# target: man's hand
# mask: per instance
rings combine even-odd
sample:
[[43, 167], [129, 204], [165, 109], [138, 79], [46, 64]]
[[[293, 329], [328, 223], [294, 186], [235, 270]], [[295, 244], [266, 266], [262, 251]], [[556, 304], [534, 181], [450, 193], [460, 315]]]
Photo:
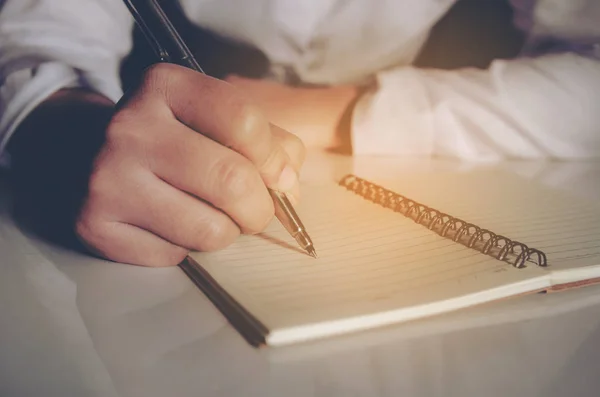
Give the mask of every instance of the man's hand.
[[[90, 249], [111, 260], [139, 265], [160, 266], [177, 264], [189, 250], [217, 250], [230, 244], [241, 233], [260, 232], [273, 217], [273, 203], [266, 186], [298, 195], [298, 170], [303, 160], [304, 150], [302, 143], [294, 136], [271, 124], [258, 108], [239, 90], [229, 84], [178, 66], [161, 64], [148, 69], [139, 86], [122, 100], [105, 124], [105, 137], [98, 154], [91, 167], [87, 194], [75, 221], [76, 232]], [[89, 123], [90, 128], [99, 121], [91, 119]], [[54, 127], [45, 123], [48, 130]]]
[[340, 135], [339, 124], [342, 117], [358, 94], [358, 90], [355, 86], [315, 87], [291, 87], [272, 82], [249, 79], [233, 75], [227, 77], [226, 80], [245, 91], [260, 105], [271, 122], [297, 135], [303, 141], [306, 146], [323, 149], [333, 149], [345, 144], [349, 137]]

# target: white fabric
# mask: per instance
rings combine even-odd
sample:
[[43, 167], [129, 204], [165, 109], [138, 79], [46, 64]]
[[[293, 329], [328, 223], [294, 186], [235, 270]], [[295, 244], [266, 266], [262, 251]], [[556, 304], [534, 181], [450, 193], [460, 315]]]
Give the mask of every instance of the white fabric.
[[[204, 27], [236, 40], [249, 43], [261, 49], [272, 62], [272, 76], [283, 76], [282, 70], [289, 70], [307, 83], [334, 84], [359, 82], [375, 73], [379, 89], [361, 100], [354, 115], [352, 136], [355, 152], [361, 154], [398, 154], [437, 155], [481, 159], [515, 157], [587, 158], [600, 155], [600, 115], [595, 106], [600, 100], [600, 2], [593, 0], [512, 0], [516, 13], [515, 24], [527, 32], [528, 40], [522, 58], [510, 61], [496, 61], [489, 70], [425, 71], [410, 66], [435, 22], [449, 9], [455, 0], [326, 0], [220, 0], [181, 0], [189, 18]], [[93, 88], [116, 101], [121, 94], [118, 75], [119, 63], [131, 48], [132, 19], [120, 0], [5, 0], [0, 12], [0, 145], [4, 145], [17, 125], [32, 108], [55, 90], [70, 83]], [[550, 38], [554, 46], [546, 45]]]

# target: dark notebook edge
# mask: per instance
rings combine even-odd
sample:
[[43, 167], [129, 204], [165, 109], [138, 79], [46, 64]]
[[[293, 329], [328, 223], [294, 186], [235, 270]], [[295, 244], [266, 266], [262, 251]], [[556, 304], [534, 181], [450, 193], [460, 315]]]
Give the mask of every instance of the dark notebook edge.
[[266, 337], [269, 333], [268, 328], [249, 312], [218, 284], [216, 280], [197, 262], [192, 258], [188, 256], [178, 265], [192, 281], [211, 301], [228, 320], [248, 342], [255, 347], [259, 347], [266, 344]]

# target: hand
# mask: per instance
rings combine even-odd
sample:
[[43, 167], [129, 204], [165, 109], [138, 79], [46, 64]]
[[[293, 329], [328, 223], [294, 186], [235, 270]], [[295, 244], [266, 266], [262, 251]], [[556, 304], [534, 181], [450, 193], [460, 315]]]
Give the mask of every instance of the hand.
[[[104, 132], [98, 155], [90, 168], [87, 194], [75, 219], [75, 231], [89, 248], [107, 258], [120, 262], [152, 266], [176, 265], [190, 250], [215, 250], [227, 246], [241, 233], [261, 232], [273, 217], [273, 203], [266, 186], [298, 195], [297, 172], [303, 160], [303, 146], [296, 137], [270, 124], [257, 107], [232, 85], [174, 65], [159, 64], [149, 69], [137, 89], [123, 99], [114, 111], [111, 105], [96, 98], [89, 101], [104, 109], [105, 123], [93, 118], [75, 123], [80, 136], [100, 123]], [[63, 92], [44, 106], [54, 108], [54, 112], [39, 112], [26, 124], [30, 127], [53, 129], [48, 119], [59, 120], [73, 108], [72, 104], [90, 99]]]
[[297, 135], [306, 146], [323, 149], [333, 149], [343, 144], [350, 137], [340, 135], [341, 131], [338, 128], [341, 119], [348, 107], [354, 100], [358, 94], [357, 88], [353, 86], [340, 86], [319, 88], [293, 87], [266, 81], [249, 79], [233, 75], [227, 77], [226, 80], [244, 91], [261, 106], [269, 120], [274, 124]]

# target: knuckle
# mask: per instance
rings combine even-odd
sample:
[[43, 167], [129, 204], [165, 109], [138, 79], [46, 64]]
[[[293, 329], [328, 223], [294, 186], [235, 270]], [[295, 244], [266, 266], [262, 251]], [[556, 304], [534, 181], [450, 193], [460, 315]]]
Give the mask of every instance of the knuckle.
[[124, 129], [131, 124], [135, 123], [135, 121], [138, 116], [135, 111], [134, 111], [128, 107], [124, 107], [118, 111], [114, 114], [108, 127], [109, 129], [114, 130]]
[[142, 78], [142, 86], [146, 88], [159, 88], [165, 86], [173, 77], [177, 75], [179, 68], [172, 64], [166, 63], [157, 63], [148, 67], [144, 72]]
[[216, 182], [219, 186], [215, 190], [220, 193], [218, 196], [222, 197], [223, 203], [230, 203], [238, 201], [253, 194], [260, 186], [261, 182], [260, 176], [252, 164], [248, 161], [242, 158], [236, 160], [228, 159], [223, 159], [216, 164], [215, 176]]
[[122, 161], [125, 158], [136, 158], [144, 164], [149, 164], [152, 157], [157, 151], [165, 150], [164, 137], [163, 131], [160, 127], [167, 125], [162, 118], [155, 118], [156, 114], [147, 117], [132, 109], [125, 108], [114, 115], [106, 131], [106, 138], [101, 155], [104, 154], [107, 159]]
[[[153, 103], [160, 102], [170, 104], [171, 102], [176, 103], [181, 96], [181, 91], [185, 92], [187, 86], [194, 80], [190, 78], [190, 71], [178, 65], [163, 63], [158, 63], [147, 68], [141, 78], [141, 83], [136, 92], [135, 96], [143, 100], [144, 103], [153, 102]], [[152, 97], [155, 101], [149, 101]]]
[[232, 142], [232, 146], [245, 146], [262, 139], [269, 129], [268, 121], [259, 107], [240, 98], [231, 101], [232, 117], [232, 130], [234, 142]]
[[224, 221], [217, 221], [215, 220], [203, 226], [196, 235], [198, 236], [198, 244], [197, 248], [202, 251], [215, 251], [224, 248], [233, 242], [238, 233], [235, 227]]
[[114, 114], [106, 130], [106, 142], [109, 144], [114, 144], [126, 140], [137, 139], [139, 136], [139, 128], [136, 128], [136, 120], [139, 116], [134, 111], [127, 108], [123, 108]]

